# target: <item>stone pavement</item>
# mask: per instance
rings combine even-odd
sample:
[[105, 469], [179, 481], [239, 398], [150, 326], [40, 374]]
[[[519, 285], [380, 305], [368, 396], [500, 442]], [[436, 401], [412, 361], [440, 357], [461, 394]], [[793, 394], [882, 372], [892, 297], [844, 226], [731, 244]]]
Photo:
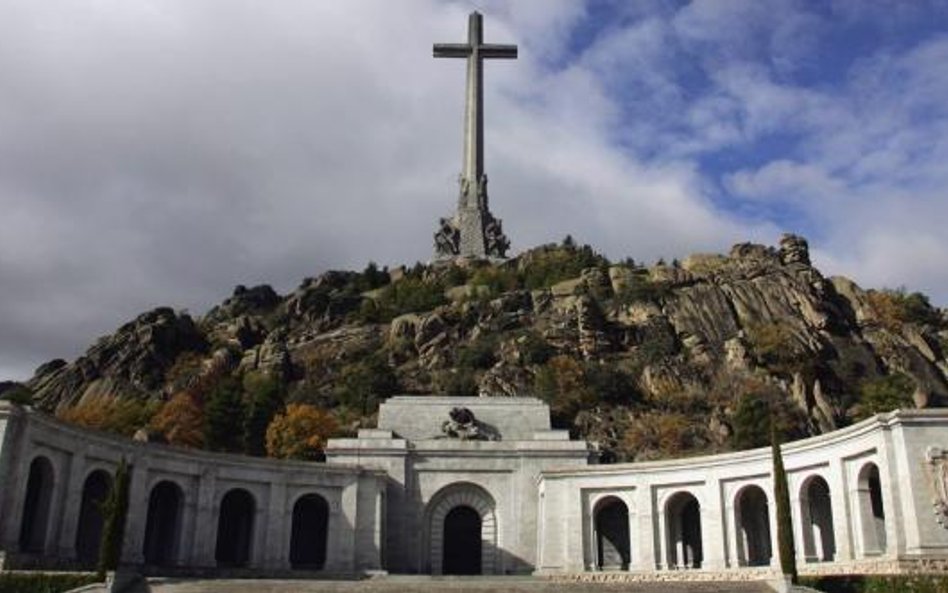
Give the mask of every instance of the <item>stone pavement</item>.
[[454, 593], [608, 593], [621, 591], [625, 593], [772, 593], [772, 589], [762, 582], [663, 582], [641, 583], [567, 583], [527, 577], [445, 577], [390, 576], [381, 578], [357, 581], [307, 580], [273, 580], [233, 579], [211, 580], [179, 579], [151, 579], [148, 584], [137, 589], [135, 593], [395, 593], [432, 593], [444, 591]]

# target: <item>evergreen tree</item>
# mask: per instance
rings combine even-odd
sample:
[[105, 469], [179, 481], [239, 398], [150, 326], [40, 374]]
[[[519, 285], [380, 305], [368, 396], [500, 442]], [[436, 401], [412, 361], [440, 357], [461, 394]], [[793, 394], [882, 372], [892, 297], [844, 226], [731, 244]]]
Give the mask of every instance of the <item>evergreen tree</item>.
[[789, 490], [781, 452], [776, 430], [771, 428], [771, 440], [776, 517], [778, 552], [782, 574], [789, 577], [792, 583], [797, 584], [796, 559], [791, 520]]
[[100, 545], [99, 560], [97, 572], [100, 578], [104, 579], [106, 572], [116, 570], [120, 562], [124, 539], [125, 527], [127, 515], [130, 477], [127, 461], [123, 457], [116, 471], [112, 486], [106, 499], [102, 504], [104, 522]]
[[266, 431], [273, 417], [282, 409], [285, 397], [285, 389], [282, 382], [272, 377], [258, 374], [248, 374], [244, 380], [244, 388], [248, 398], [246, 417], [244, 423], [244, 434], [245, 452], [250, 455], [262, 456], [266, 454]]
[[246, 412], [246, 408], [243, 401], [241, 384], [235, 377], [227, 377], [218, 383], [209, 395], [205, 408], [205, 446], [212, 451], [235, 452], [242, 452], [244, 448], [244, 427]]

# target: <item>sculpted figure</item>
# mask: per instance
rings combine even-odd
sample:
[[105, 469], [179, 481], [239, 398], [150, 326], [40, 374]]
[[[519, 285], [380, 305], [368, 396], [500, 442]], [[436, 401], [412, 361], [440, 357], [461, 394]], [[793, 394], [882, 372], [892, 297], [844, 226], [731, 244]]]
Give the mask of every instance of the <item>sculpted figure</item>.
[[448, 256], [459, 254], [459, 231], [455, 228], [450, 220], [445, 218], [439, 218], [439, 229], [434, 236], [436, 254]]
[[489, 256], [504, 258], [509, 247], [509, 241], [504, 235], [502, 231], [501, 222], [495, 218], [491, 218], [485, 226], [485, 231], [486, 251]]

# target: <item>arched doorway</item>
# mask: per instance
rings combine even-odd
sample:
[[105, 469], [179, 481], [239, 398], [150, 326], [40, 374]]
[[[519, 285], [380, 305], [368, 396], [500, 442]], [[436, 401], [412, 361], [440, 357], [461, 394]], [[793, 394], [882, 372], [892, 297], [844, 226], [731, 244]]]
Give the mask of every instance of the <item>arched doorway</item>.
[[75, 546], [77, 558], [81, 564], [89, 566], [94, 565], [98, 562], [102, 533], [104, 524], [103, 505], [112, 487], [113, 479], [110, 474], [102, 470], [95, 470], [86, 479], [83, 487]]
[[[433, 496], [426, 509], [425, 516], [428, 567], [431, 573], [436, 575], [445, 574], [450, 570], [457, 575], [463, 570], [467, 574], [497, 574], [502, 572], [498, 556], [497, 523], [494, 499], [482, 487], [469, 483], [456, 483], [444, 488]], [[479, 566], [461, 565], [460, 561], [446, 565], [447, 558], [456, 556], [459, 550], [471, 550], [475, 537], [480, 548], [479, 555], [473, 550], [467, 555], [479, 560]], [[469, 564], [476, 564], [473, 559]]]
[[250, 563], [256, 506], [252, 495], [246, 490], [238, 488], [227, 492], [221, 502], [218, 521], [217, 539], [215, 557], [218, 566], [227, 567], [244, 567]]
[[611, 496], [599, 502], [596, 506], [594, 513], [594, 521], [596, 545], [596, 562], [598, 570], [627, 570], [630, 563], [630, 548], [629, 515], [627, 505], [617, 497]]
[[180, 530], [183, 495], [179, 486], [172, 481], [161, 481], [152, 488], [149, 499], [143, 548], [143, 554], [146, 564], [164, 567], [173, 566], [176, 562]]
[[304, 568], [312, 570], [322, 570], [325, 564], [327, 547], [329, 514], [329, 505], [323, 497], [317, 494], [308, 494], [301, 497], [295, 504], [293, 510], [290, 550], [290, 562], [293, 569]]
[[760, 487], [751, 485], [744, 488], [737, 495], [735, 505], [735, 523], [737, 527], [737, 541], [739, 565], [744, 566], [766, 566], [770, 564], [772, 555], [772, 547], [768, 503], [766, 495]]
[[867, 463], [859, 472], [857, 483], [858, 503], [862, 542], [862, 550], [864, 556], [880, 555], [886, 551], [886, 527], [879, 469], [875, 463]]
[[46, 541], [46, 537], [49, 521], [49, 515], [54, 485], [54, 474], [52, 464], [46, 457], [39, 456], [31, 462], [25, 493], [21, 521], [19, 540], [19, 548], [22, 553], [43, 553]]
[[836, 553], [833, 517], [829, 485], [821, 476], [814, 476], [805, 481], [801, 488], [800, 504], [803, 528], [804, 550], [805, 557], [807, 562], [824, 562], [833, 560]]
[[482, 553], [481, 546], [481, 531], [482, 527], [480, 514], [472, 508], [467, 506], [456, 506], [447, 513], [444, 520], [444, 539], [442, 569], [442, 573], [448, 575], [474, 575], [481, 574]]
[[689, 569], [700, 568], [703, 560], [701, 515], [699, 502], [692, 494], [685, 492], [679, 492], [671, 497], [666, 504], [667, 564], [669, 568]]

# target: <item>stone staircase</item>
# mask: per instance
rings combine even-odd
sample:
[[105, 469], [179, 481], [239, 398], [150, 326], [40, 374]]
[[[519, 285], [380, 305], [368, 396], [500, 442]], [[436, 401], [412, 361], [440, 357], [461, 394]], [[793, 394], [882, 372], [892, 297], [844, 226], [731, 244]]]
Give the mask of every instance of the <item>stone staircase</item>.
[[437, 577], [415, 576], [387, 576], [372, 579], [356, 581], [332, 580], [271, 580], [237, 579], [204, 580], [200, 579], [150, 579], [133, 593], [417, 593], [449, 592], [454, 593], [603, 593], [610, 592], [637, 593], [774, 593], [765, 582], [737, 582], [725, 581], [709, 582], [631, 582], [615, 583], [559, 582], [530, 577]]

